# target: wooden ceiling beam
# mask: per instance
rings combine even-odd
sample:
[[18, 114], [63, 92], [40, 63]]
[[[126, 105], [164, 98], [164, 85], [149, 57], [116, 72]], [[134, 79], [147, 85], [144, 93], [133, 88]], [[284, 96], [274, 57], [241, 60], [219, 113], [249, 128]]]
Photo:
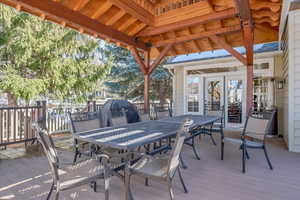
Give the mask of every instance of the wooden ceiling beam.
[[114, 24], [123, 17], [126, 13], [124, 10], [121, 10], [115, 14], [109, 19], [104, 23], [107, 25], [112, 26]]
[[135, 47], [131, 47], [130, 49], [132, 54], [134, 57], [136, 61], [140, 67], [141, 71], [145, 74], [148, 74], [148, 68], [143, 60], [140, 55], [138, 51]]
[[244, 45], [246, 50], [247, 64], [249, 65], [253, 65], [253, 61], [254, 55], [253, 57], [254, 35], [254, 31], [252, 18], [251, 13], [250, 5], [249, 0], [235, 0], [236, 7], [239, 13], [240, 18], [242, 26], [243, 32]]
[[223, 11], [216, 12], [214, 13], [196, 17], [178, 22], [173, 23], [166, 25], [164, 25], [153, 28], [150, 27], [140, 32], [137, 36], [142, 37], [146, 37], [160, 34], [171, 31], [174, 31], [188, 27], [207, 23], [212, 21], [224, 19], [233, 17], [237, 16], [237, 12], [233, 7], [232, 9], [228, 9]]
[[78, 11], [82, 9], [89, 1], [90, 0], [78, 0], [75, 4], [74, 8], [73, 9], [73, 10]]
[[172, 43], [171, 43], [166, 46], [164, 48], [159, 55], [151, 65], [149, 70], [149, 74], [151, 74], [158, 66], [161, 62], [166, 56], [169, 51], [170, 51], [174, 44]]
[[133, 37], [129, 37], [129, 36], [119, 31], [115, 30], [110, 27], [105, 25], [82, 14], [78, 12], [72, 10], [66, 7], [59, 3], [55, 2], [51, 0], [42, 0], [44, 1], [36, 0], [10, 0], [8, 1], [20, 5], [23, 7], [31, 10], [38, 13], [43, 13], [47, 16], [51, 17], [54, 21], [62, 21], [65, 23], [77, 28], [78, 29], [82, 29], [93, 34], [95, 34], [103, 38], [110, 39], [114, 41], [126, 44], [131, 46], [135, 46], [140, 49], [145, 50], [149, 49], [144, 42], [138, 41]]
[[109, 0], [111, 3], [123, 10], [132, 16], [136, 18], [146, 24], [152, 26], [154, 25], [154, 15], [147, 10], [142, 7], [132, 0]]
[[112, 7], [112, 3], [108, 1], [107, 1], [101, 5], [96, 11], [96, 12], [92, 14], [91, 18], [93, 19], [97, 19], [98, 18], [102, 15]]
[[241, 62], [245, 65], [247, 65], [247, 61], [246, 58], [237, 51], [226, 42], [223, 38], [216, 35], [213, 35], [209, 37], [216, 45], [219, 45], [227, 51], [233, 56], [235, 57]]
[[184, 42], [205, 38], [207, 38], [213, 35], [220, 35], [232, 33], [236, 32], [241, 31], [241, 26], [239, 25], [234, 25], [236, 26], [232, 26], [218, 29], [217, 30], [207, 31], [202, 32], [193, 34], [187, 36], [183, 36], [171, 39], [169, 39], [161, 41], [153, 42], [153, 46], [156, 47], [166, 46], [167, 45], [171, 43], [174, 43], [174, 45]]

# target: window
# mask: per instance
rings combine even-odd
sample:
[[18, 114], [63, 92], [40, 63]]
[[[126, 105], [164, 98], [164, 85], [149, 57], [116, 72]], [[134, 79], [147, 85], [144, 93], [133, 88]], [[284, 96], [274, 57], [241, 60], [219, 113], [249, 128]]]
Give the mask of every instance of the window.
[[188, 112], [199, 112], [199, 96], [200, 90], [199, 85], [200, 81], [199, 77], [193, 76], [188, 76], [187, 81], [187, 89], [188, 94], [187, 99], [187, 108]]
[[254, 64], [254, 69], [257, 70], [264, 70], [269, 69], [269, 63], [262, 63], [260, 64]]

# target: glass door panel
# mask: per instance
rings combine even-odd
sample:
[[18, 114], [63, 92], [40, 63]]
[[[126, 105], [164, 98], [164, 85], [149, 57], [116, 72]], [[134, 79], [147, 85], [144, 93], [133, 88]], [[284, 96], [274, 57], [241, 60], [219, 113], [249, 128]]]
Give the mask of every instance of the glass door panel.
[[192, 75], [188, 75], [190, 76], [187, 76], [187, 87], [186, 106], [186, 111], [189, 113], [195, 113], [199, 114], [201, 112], [201, 108], [200, 104], [203, 91], [200, 86], [203, 84], [201, 84], [203, 79], [201, 77]]
[[243, 99], [244, 93], [243, 88], [244, 88], [243, 84], [243, 80], [233, 79], [229, 80], [228, 79], [228, 83], [227, 92], [228, 90], [227, 97], [227, 122], [229, 123], [238, 124], [242, 124], [243, 122], [242, 118], [243, 116]]
[[206, 83], [206, 91], [205, 106], [205, 110], [206, 114], [214, 113], [214, 111], [220, 111], [221, 107], [225, 104], [223, 103], [224, 101], [224, 79], [223, 77], [220, 77], [216, 78], [207, 78]]

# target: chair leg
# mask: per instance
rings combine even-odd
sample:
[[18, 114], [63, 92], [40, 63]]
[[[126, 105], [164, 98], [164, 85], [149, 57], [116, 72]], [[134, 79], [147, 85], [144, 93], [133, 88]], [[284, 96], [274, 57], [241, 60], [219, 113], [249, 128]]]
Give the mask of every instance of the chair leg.
[[222, 137], [221, 142], [221, 160], [224, 160], [224, 142]]
[[168, 183], [168, 187], [170, 198], [172, 200], [174, 200], [174, 195], [172, 187], [172, 180], [169, 180]]
[[213, 133], [210, 133], [210, 137], [212, 142], [215, 146], [217, 145], [212, 134]]
[[246, 147], [243, 143], [242, 148], [242, 172], [245, 173], [246, 171], [246, 165], [245, 167], [246, 163]]
[[179, 157], [180, 161], [180, 164], [183, 169], [187, 169], [188, 168], [183, 159], [181, 153]]
[[273, 170], [273, 167], [269, 158], [266, 148], [265, 144], [263, 148], [265, 155], [266, 159], [268, 163], [270, 169]]
[[149, 186], [149, 178], [146, 177], [145, 180], [145, 186]]
[[182, 185], [185, 193], [188, 193], [188, 191], [183, 179], [181, 172], [180, 167], [178, 167], [178, 174]]
[[246, 147], [245, 154], [248, 161], [250, 158], [247, 148]]
[[105, 200], [109, 200], [109, 195], [110, 181], [110, 176], [109, 178], [107, 173], [106, 171], [104, 177], [104, 181], [105, 195]]
[[192, 139], [192, 148], [195, 156], [197, 160], [200, 160], [200, 157], [197, 152], [195, 145], [194, 136]]
[[50, 198], [54, 189], [54, 183], [52, 183], [50, 190], [47, 196], [46, 200], [50, 200]]
[[59, 200], [59, 191], [56, 191], [55, 196], [55, 200]]

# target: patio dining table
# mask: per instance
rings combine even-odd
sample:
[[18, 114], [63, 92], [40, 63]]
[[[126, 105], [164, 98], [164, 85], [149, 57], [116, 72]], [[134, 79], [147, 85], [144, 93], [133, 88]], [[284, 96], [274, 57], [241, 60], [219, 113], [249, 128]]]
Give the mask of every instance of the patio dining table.
[[[159, 120], [152, 120], [135, 123], [92, 130], [79, 133], [75, 135], [75, 138], [81, 141], [87, 142], [98, 145], [102, 147], [115, 148], [115, 149], [129, 151], [127, 152], [133, 151], [140, 147], [160, 141], [164, 139], [168, 139], [176, 136], [177, 131], [182, 123], [186, 119], [190, 119], [194, 121], [190, 128], [192, 129], [198, 127], [204, 126], [218, 121], [221, 118], [217, 116], [199, 115], [181, 115], [173, 117]], [[132, 199], [131, 192], [127, 190], [128, 188], [125, 184], [126, 192], [125, 199]], [[128, 165], [130, 160], [123, 161]]]
[[130, 151], [138, 148], [138, 147], [153, 143], [163, 139], [168, 138], [175, 136], [177, 131], [182, 123], [185, 119], [190, 119], [194, 121], [190, 128], [198, 127], [213, 123], [219, 119], [218, 115], [217, 116], [191, 115], [182, 115], [174, 117], [158, 120], [152, 120], [129, 124], [104, 128], [96, 129], [78, 133], [75, 136], [76, 139], [105, 147], [113, 148], [121, 150], [125, 150]]

